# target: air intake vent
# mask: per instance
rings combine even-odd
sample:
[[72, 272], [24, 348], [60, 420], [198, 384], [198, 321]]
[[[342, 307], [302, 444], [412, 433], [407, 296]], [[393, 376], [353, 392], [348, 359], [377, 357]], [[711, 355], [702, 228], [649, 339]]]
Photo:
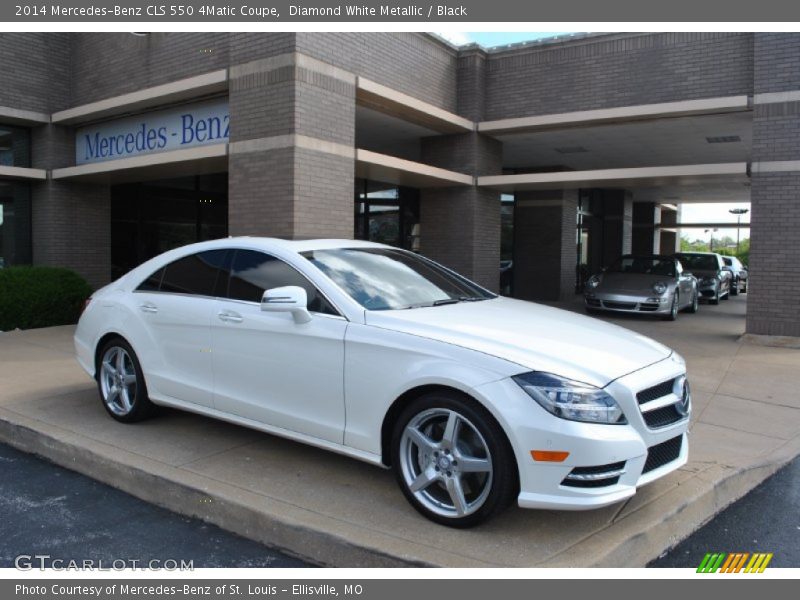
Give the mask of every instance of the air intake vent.
[[563, 154], [584, 153], [589, 151], [585, 147], [579, 146], [570, 146], [568, 147], [561, 147], [553, 149], [558, 153]]
[[736, 135], [729, 136], [722, 136], [706, 137], [707, 142], [711, 144], [726, 143], [730, 143], [741, 142], [740, 136]]

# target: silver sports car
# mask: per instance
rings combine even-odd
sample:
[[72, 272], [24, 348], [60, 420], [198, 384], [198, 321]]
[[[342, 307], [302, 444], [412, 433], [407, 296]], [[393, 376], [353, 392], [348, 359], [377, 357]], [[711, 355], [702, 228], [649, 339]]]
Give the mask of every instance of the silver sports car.
[[692, 275], [684, 272], [680, 262], [674, 257], [651, 255], [624, 255], [601, 273], [594, 275], [588, 280], [585, 290], [585, 304], [587, 312], [608, 311], [652, 314], [661, 316], [668, 320], [676, 320], [679, 311], [684, 310], [693, 313], [697, 311], [699, 298], [697, 279]]

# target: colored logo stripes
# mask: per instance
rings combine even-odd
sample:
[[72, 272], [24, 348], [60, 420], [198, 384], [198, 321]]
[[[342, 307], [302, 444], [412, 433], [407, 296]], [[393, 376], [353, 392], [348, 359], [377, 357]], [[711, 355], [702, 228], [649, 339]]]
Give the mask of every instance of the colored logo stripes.
[[763, 573], [767, 567], [773, 556], [773, 553], [707, 553], [697, 569], [697, 573], [712, 573], [716, 572], [725, 573]]

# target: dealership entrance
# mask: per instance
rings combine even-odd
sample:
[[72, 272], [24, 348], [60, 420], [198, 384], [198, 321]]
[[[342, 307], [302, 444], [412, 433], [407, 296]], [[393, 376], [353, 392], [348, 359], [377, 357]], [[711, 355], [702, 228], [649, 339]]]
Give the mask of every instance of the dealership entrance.
[[228, 173], [215, 173], [210, 174], [117, 185], [111, 186], [111, 251], [112, 279], [116, 279], [143, 262], [165, 251], [191, 243], [225, 237], [228, 233]]

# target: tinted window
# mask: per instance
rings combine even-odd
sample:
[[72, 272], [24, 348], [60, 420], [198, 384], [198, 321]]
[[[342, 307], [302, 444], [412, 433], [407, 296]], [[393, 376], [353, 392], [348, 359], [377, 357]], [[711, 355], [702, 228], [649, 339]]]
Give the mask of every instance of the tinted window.
[[299, 286], [306, 290], [308, 301], [307, 307], [309, 311], [330, 314], [338, 314], [316, 288], [299, 272], [284, 262], [272, 256], [257, 251], [245, 250], [238, 250], [235, 255], [231, 270], [228, 297], [234, 299], [260, 303], [265, 290], [285, 286]]
[[624, 256], [613, 263], [608, 269], [609, 272], [641, 274], [675, 277], [675, 259], [663, 259], [658, 257], [648, 256]]
[[433, 262], [407, 251], [384, 248], [341, 248], [306, 252], [302, 254], [329, 277], [363, 307], [370, 310], [393, 310], [489, 299], [495, 296], [466, 279], [447, 270]]
[[227, 250], [212, 250], [188, 256], [167, 265], [159, 288], [161, 292], [167, 292], [209, 296], [220, 296], [227, 278], [226, 259], [229, 254]]
[[165, 268], [161, 268], [149, 277], [138, 286], [137, 291], [159, 291], [161, 282]]
[[684, 268], [690, 271], [696, 270], [701, 271], [713, 271], [718, 270], [720, 266], [718, 256], [707, 254], [682, 254], [677, 256]]

